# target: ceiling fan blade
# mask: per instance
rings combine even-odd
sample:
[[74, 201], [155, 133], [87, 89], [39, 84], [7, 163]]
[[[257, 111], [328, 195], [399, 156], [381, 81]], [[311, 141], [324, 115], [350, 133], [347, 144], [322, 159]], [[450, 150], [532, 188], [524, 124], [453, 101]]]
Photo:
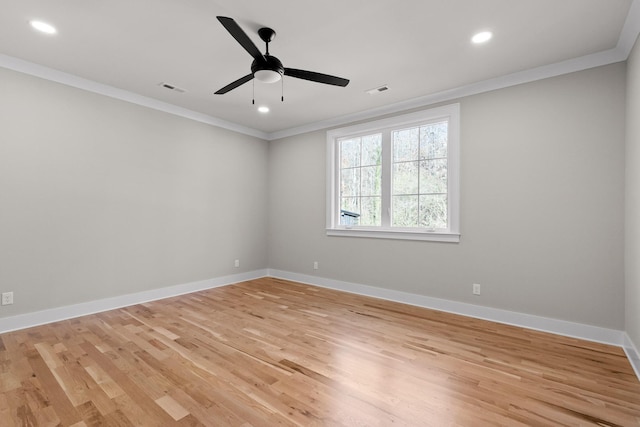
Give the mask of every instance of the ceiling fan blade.
[[249, 74], [245, 76], [216, 91], [215, 94], [221, 95], [226, 93], [232, 90], [253, 79], [253, 74]]
[[284, 68], [284, 75], [307, 80], [315, 82], [339, 86], [344, 87], [348, 85], [349, 81], [350, 80], [342, 78], [325, 74], [310, 71], [288, 68]]
[[255, 59], [265, 61], [264, 55], [260, 51], [243, 30], [239, 26], [234, 19], [228, 17], [218, 16], [217, 15], [217, 19], [242, 47]]

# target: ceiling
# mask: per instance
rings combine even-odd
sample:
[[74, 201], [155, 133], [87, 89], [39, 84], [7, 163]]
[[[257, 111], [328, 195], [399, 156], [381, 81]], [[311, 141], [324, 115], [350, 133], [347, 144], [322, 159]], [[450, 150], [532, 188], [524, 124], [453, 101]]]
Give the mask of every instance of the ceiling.
[[[304, 130], [426, 103], [457, 94], [488, 89], [626, 59], [640, 28], [637, 0], [577, 0], [401, 0], [331, 0], [315, 1], [285, 0], [255, 1], [221, 0], [0, 0], [0, 66], [30, 73], [270, 139]], [[251, 56], [234, 40], [215, 17], [220, 15], [234, 18], [262, 52], [265, 44], [257, 37], [257, 29], [268, 25], [278, 33], [269, 50], [288, 67], [316, 71], [351, 79], [345, 88], [284, 77], [284, 85], [255, 82], [256, 105], [252, 105], [254, 85], [250, 82], [224, 95], [214, 95], [215, 91], [250, 72]], [[34, 18], [46, 21], [56, 26], [58, 33], [50, 37], [34, 31], [27, 23]], [[480, 30], [491, 30], [495, 36], [487, 44], [473, 45], [469, 38]], [[365, 91], [387, 84], [390, 89], [372, 96]], [[271, 111], [265, 115], [256, 111], [257, 105], [267, 105]], [[185, 91], [172, 91], [160, 86], [162, 81]], [[284, 102], [279, 101], [284, 89]]]

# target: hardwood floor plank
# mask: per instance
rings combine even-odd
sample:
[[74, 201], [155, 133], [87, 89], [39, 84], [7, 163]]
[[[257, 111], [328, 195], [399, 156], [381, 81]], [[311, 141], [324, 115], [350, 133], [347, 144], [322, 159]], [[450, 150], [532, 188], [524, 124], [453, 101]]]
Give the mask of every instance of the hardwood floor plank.
[[27, 356], [33, 370], [33, 374], [38, 380], [41, 386], [42, 393], [51, 404], [63, 425], [71, 425], [76, 423], [82, 421], [81, 416], [74, 407], [65, 391], [63, 389], [46, 363], [37, 352], [31, 352]]
[[[134, 405], [126, 405], [127, 408], [136, 407], [142, 411], [133, 411], [137, 415], [137, 421], [133, 424], [141, 423], [144, 425], [171, 425], [172, 419], [163, 411], [159, 411], [157, 406], [147, 392], [148, 391], [141, 388], [128, 376], [117, 368], [104, 354], [100, 352], [92, 345], [86, 343], [81, 346], [86, 352], [118, 385], [126, 394], [115, 397], [113, 401], [126, 401], [125, 397], [131, 399]], [[141, 417], [140, 412], [143, 412]]]
[[181, 405], [171, 397], [166, 395], [155, 400], [155, 402], [176, 421], [178, 421], [183, 418], [189, 415], [189, 411], [188, 411]]
[[534, 426], [563, 425], [640, 426], [640, 384], [623, 351], [619, 348], [351, 294], [273, 278], [264, 278], [0, 335], [0, 425], [71, 426], [343, 426], [369, 425]]

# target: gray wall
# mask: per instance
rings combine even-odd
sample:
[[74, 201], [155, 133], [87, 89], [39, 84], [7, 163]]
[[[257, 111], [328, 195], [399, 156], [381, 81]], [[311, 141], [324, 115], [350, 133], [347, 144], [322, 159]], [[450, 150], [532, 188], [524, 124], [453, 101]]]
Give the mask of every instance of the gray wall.
[[625, 260], [626, 304], [626, 331], [636, 347], [640, 349], [640, 41], [636, 41], [635, 46], [628, 60], [627, 81], [626, 162], [626, 195]]
[[[461, 243], [455, 244], [325, 236], [325, 132], [316, 132], [270, 142], [270, 207], [269, 264], [271, 268], [386, 288], [610, 328], [624, 329], [624, 215], [625, 63], [619, 63], [461, 99]], [[482, 284], [482, 296], [473, 297], [471, 283]], [[312, 270], [313, 261], [320, 261], [320, 270]]]
[[[2, 317], [268, 267], [617, 329], [624, 329], [624, 244], [625, 64], [616, 64], [460, 99], [462, 127], [461, 223], [462, 241], [458, 244], [332, 237], [325, 236], [325, 131], [269, 142], [3, 69], [0, 78], [0, 291], [15, 291], [16, 304], [0, 308]], [[636, 263], [640, 241], [638, 234], [638, 126], [629, 119], [627, 133], [627, 311], [626, 327], [637, 345], [640, 341], [640, 322], [638, 316], [639, 276]], [[638, 47], [629, 66], [629, 117], [638, 117]], [[471, 283], [482, 283], [482, 296], [471, 296]], [[236, 257], [243, 261], [240, 270], [232, 267]], [[313, 261], [320, 261], [320, 270], [312, 270]]]
[[[267, 267], [266, 239], [267, 231], [268, 143], [258, 139], [0, 68], [0, 292], [15, 291], [15, 305], [0, 307], [0, 317], [174, 285]], [[240, 270], [233, 267], [235, 258], [242, 260]]]

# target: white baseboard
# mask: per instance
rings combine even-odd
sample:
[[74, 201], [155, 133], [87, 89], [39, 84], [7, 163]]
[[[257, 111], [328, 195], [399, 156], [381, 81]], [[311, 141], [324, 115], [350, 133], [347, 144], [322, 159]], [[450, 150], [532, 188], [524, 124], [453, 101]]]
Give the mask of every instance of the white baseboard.
[[267, 275], [267, 269], [253, 271], [172, 286], [87, 302], [8, 317], [0, 318], [0, 333], [12, 331], [96, 313], [147, 302], [190, 293], [263, 277]]
[[8, 332], [133, 305], [199, 291], [269, 276], [352, 293], [478, 318], [540, 331], [618, 346], [623, 348], [636, 374], [640, 380], [640, 353], [626, 333], [622, 331], [510, 311], [431, 297], [388, 289], [272, 269], [261, 269], [253, 271], [130, 294], [8, 317], [0, 318], [0, 333]]
[[626, 334], [622, 331], [521, 313], [471, 304], [436, 298], [393, 290], [364, 285], [273, 269], [268, 269], [269, 276], [353, 293], [457, 314], [526, 328], [601, 343], [624, 347]]
[[637, 377], [640, 379], [640, 353], [626, 332], [624, 335], [624, 343], [623, 348], [635, 372]]

